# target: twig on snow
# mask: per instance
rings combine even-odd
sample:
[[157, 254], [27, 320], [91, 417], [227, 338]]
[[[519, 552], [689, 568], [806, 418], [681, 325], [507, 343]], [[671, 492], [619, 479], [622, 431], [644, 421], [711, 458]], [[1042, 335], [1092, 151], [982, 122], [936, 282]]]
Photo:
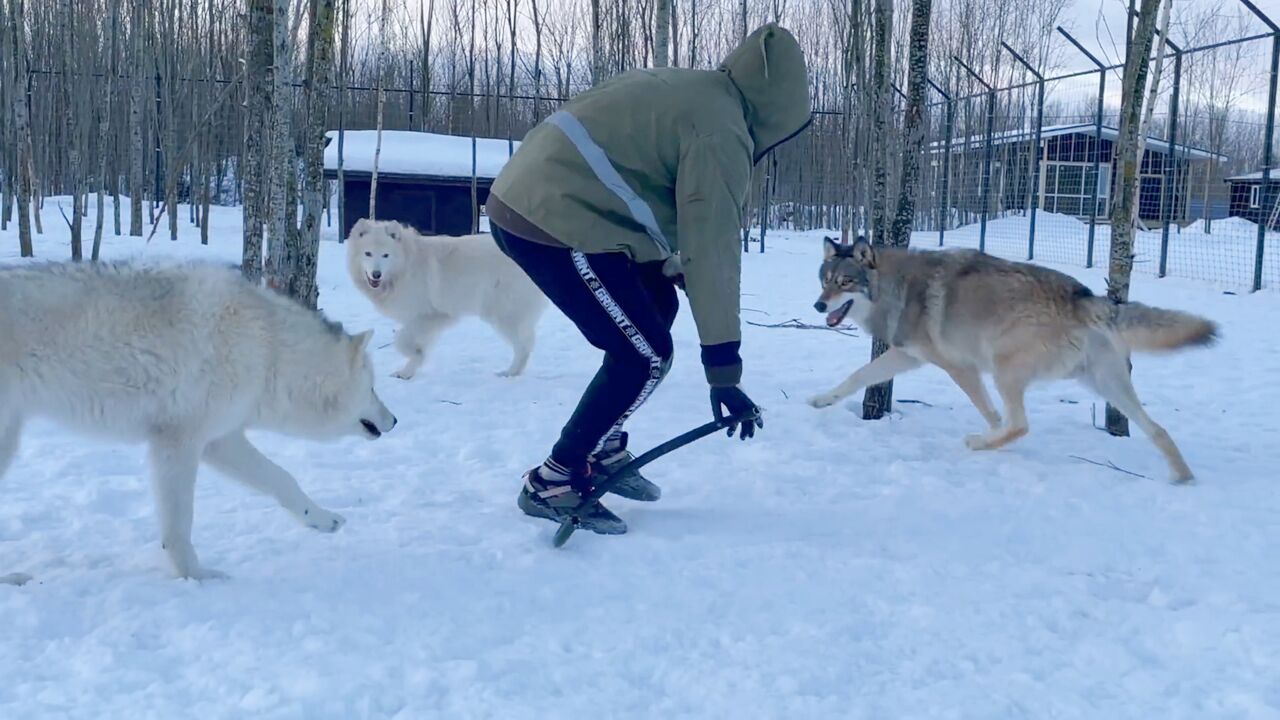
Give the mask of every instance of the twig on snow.
[[1144, 479], [1151, 479], [1147, 476], [1119, 467], [1109, 460], [1105, 462], [1100, 462], [1083, 457], [1070, 454], [1070, 458], [1113, 470], [1132, 476]]
[[858, 337], [857, 333], [852, 332], [852, 326], [844, 326], [832, 327], [821, 325], [815, 325], [803, 322], [796, 318], [793, 318], [788, 320], [776, 323], [759, 323], [751, 321], [746, 321], [749, 325], [766, 328], [782, 328], [831, 331], [843, 335], [851, 337]]

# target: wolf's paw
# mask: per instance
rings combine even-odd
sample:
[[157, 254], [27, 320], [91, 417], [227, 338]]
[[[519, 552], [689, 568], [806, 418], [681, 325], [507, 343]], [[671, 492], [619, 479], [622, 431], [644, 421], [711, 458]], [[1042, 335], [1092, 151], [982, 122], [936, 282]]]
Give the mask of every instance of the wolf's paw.
[[518, 377], [521, 373], [521, 371], [515, 370], [509, 368], [495, 373], [496, 376], [502, 378], [511, 378]]
[[306, 526], [320, 532], [327, 534], [337, 532], [347, 521], [341, 515], [316, 507], [304, 510], [301, 518]]
[[182, 579], [199, 581], [218, 580], [225, 580], [229, 579], [229, 575], [221, 571], [214, 569], [199, 566], [188, 570], [178, 575]]
[[416, 373], [413, 369], [403, 368], [392, 373], [391, 372], [391, 377], [407, 381], [413, 379]]
[[971, 434], [965, 436], [965, 443], [968, 448], [972, 450], [986, 450], [991, 448], [991, 444], [986, 435], [982, 434]]
[[830, 393], [825, 393], [811, 397], [808, 401], [808, 404], [815, 408], [823, 408], [831, 406], [839, 400], [838, 397]]

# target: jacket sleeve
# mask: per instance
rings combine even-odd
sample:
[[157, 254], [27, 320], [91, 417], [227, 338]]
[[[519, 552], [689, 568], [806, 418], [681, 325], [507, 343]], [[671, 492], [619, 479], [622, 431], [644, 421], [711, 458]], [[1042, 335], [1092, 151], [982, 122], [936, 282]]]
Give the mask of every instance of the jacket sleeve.
[[685, 287], [702, 345], [702, 359], [708, 382], [713, 385], [737, 385], [741, 378], [740, 340], [741, 213], [751, 174], [751, 150], [748, 139], [729, 132], [697, 134], [682, 151], [677, 171], [676, 185], [677, 235]]

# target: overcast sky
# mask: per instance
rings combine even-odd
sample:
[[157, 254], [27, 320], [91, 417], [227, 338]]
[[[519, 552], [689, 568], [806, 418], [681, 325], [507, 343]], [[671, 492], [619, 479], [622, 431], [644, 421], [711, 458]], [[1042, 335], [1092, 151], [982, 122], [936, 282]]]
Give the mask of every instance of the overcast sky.
[[[1103, 17], [1117, 38], [1122, 36], [1124, 31], [1127, 0], [1075, 0], [1074, 5], [1067, 10], [1067, 15], [1077, 32], [1073, 33], [1090, 50], [1105, 53], [1104, 59], [1119, 62], [1105, 28], [1099, 20], [1099, 16]], [[1208, 7], [1219, 8], [1224, 15], [1252, 15], [1239, 0], [1174, 0], [1173, 16], [1175, 20], [1184, 13]], [[1280, 23], [1280, 0], [1252, 0], [1256, 6], [1271, 17], [1274, 22]], [[1267, 28], [1257, 20], [1254, 24], [1257, 33], [1265, 32]], [[1088, 68], [1088, 61], [1082, 58], [1078, 69]], [[1175, 30], [1173, 37], [1176, 43], [1179, 37]], [[1071, 68], [1076, 69], [1076, 64], [1072, 61]]]

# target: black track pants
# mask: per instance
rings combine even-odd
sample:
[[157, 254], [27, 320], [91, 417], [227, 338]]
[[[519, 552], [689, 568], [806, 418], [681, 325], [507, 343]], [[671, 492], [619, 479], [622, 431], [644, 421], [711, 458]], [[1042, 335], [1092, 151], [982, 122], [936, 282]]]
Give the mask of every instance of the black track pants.
[[619, 431], [629, 416], [643, 404], [666, 374], [673, 356], [671, 329], [680, 304], [672, 281], [661, 273], [661, 263], [635, 263], [624, 253], [589, 254], [530, 241], [494, 226], [491, 232], [500, 248], [519, 265], [558, 308], [572, 320], [586, 339], [605, 353], [601, 367], [588, 386], [549, 457], [565, 468], [582, 469], [589, 454], [596, 452], [607, 437]]

